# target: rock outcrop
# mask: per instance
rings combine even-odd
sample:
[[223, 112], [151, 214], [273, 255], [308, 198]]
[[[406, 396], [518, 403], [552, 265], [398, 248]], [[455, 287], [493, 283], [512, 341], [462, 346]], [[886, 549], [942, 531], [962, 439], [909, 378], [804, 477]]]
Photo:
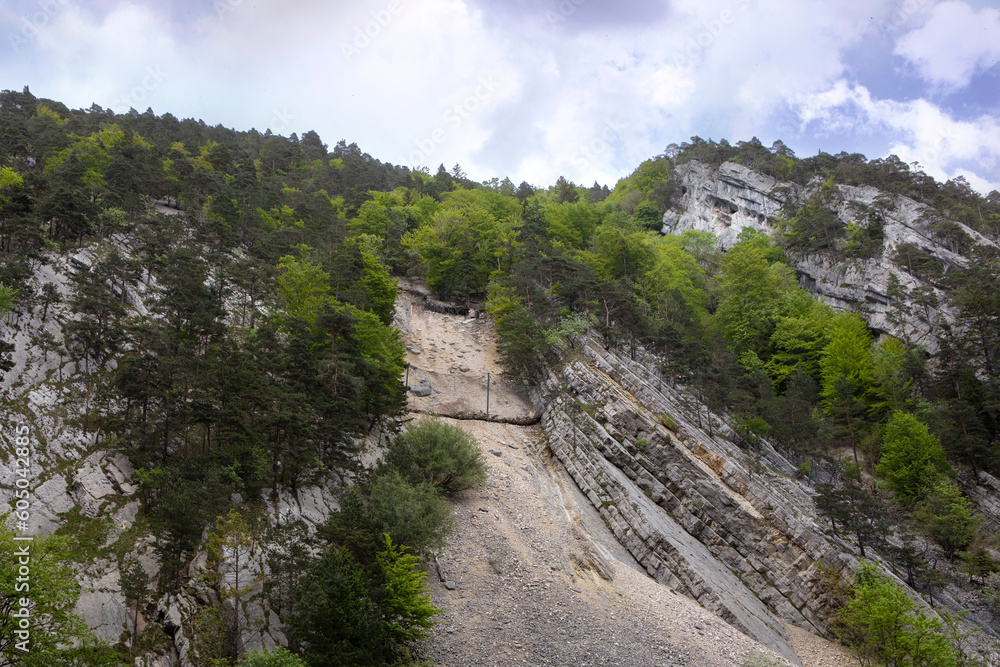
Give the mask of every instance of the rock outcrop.
[[832, 600], [822, 580], [827, 573], [854, 567], [856, 560], [838, 539], [826, 536], [814, 521], [815, 509], [809, 492], [790, 478], [798, 471], [776, 452], [765, 447], [764, 458], [755, 461], [730, 440], [736, 437], [721, 420], [714, 423], [712, 436], [696, 424], [712, 415], [697, 415], [689, 398], [635, 361], [604, 349], [595, 339], [586, 339], [580, 347], [585, 358], [573, 361], [548, 377], [547, 388], [553, 395], [542, 417], [550, 448], [624, 545], [653, 578], [695, 599], [739, 629], [786, 657], [795, 660], [780, 622], [784, 620], [824, 635], [832, 610]]
[[[876, 209], [884, 224], [882, 250], [869, 260], [817, 254], [790, 257], [804, 287], [837, 308], [855, 311], [865, 316], [873, 329], [925, 346], [932, 354], [940, 348], [935, 330], [942, 324], [955, 322], [955, 312], [948, 304], [947, 295], [937, 286], [913, 274], [908, 266], [895, 264], [894, 257], [900, 245], [909, 244], [939, 263], [945, 273], [952, 268], [968, 266], [969, 258], [957, 253], [935, 238], [931, 226], [936, 217], [933, 210], [907, 197], [888, 195], [876, 188], [837, 185], [830, 208], [844, 225], [863, 222], [865, 212]], [[693, 230], [713, 232], [723, 249], [732, 247], [741, 231], [748, 228], [769, 233], [775, 229], [776, 220], [786, 203], [803, 203], [823, 186], [817, 179], [806, 186], [779, 181], [739, 164], [727, 162], [715, 168], [693, 160], [678, 166], [674, 172], [681, 186], [681, 195], [676, 205], [664, 214], [663, 233], [676, 233]], [[926, 301], [939, 304], [925, 306], [905, 297], [899, 303], [890, 293], [889, 283], [893, 275], [907, 295], [920, 287], [928, 292]], [[974, 244], [996, 246], [993, 242], [966, 226], [958, 225]]]

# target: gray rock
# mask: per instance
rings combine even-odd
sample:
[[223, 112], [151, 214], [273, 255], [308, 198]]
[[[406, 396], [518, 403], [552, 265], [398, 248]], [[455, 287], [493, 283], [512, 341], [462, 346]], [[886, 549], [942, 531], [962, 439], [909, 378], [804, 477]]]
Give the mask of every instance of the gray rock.
[[[930, 225], [937, 215], [926, 206], [906, 197], [889, 195], [873, 187], [837, 185], [833, 200], [827, 205], [845, 225], [853, 223], [866, 224], [867, 211], [877, 209], [884, 221], [882, 253], [870, 259], [847, 261], [843, 258], [817, 255], [792, 256], [793, 265], [804, 287], [837, 308], [859, 312], [865, 316], [872, 328], [904, 340], [918, 342], [933, 354], [941, 346], [937, 336], [941, 324], [954, 322], [956, 313], [944, 292], [910, 273], [908, 267], [894, 263], [895, 250], [901, 244], [914, 243], [946, 268], [968, 266], [969, 260], [936, 240]], [[690, 230], [708, 231], [716, 236], [722, 249], [732, 247], [741, 231], [748, 228], [770, 233], [774, 228], [775, 218], [788, 200], [802, 204], [823, 185], [817, 179], [806, 186], [778, 181], [742, 165], [727, 162], [715, 169], [696, 160], [677, 166], [675, 173], [683, 192], [676, 206], [663, 215], [663, 233], [680, 233]], [[889, 281], [893, 275], [907, 292], [919, 287], [930, 288], [940, 305], [925, 309], [909, 300], [901, 310], [887, 294]], [[994, 243], [975, 230], [958, 223], [975, 244], [996, 247]]]
[[464, 365], [460, 365], [458, 368], [460, 372], [467, 373], [470, 369], [470, 367]]
[[432, 387], [425, 385], [420, 385], [422, 386], [411, 387], [410, 390], [413, 395], [419, 397], [425, 397], [429, 396], [432, 392]]
[[501, 450], [491, 448], [487, 451], [495, 456], [499, 457], [503, 456]]
[[122, 632], [126, 629], [126, 624], [129, 620], [129, 615], [119, 590], [92, 590], [82, 591], [76, 605], [76, 613], [81, 617], [100, 639], [111, 642], [117, 641]]
[[456, 590], [457, 586], [455, 582], [450, 580], [444, 582], [444, 585], [447, 590]]
[[[787, 477], [747, 473], [745, 459], [731, 441], [731, 429], [719, 419], [720, 434], [709, 435], [697, 427], [697, 417], [686, 413], [695, 402], [678, 390], [660, 386], [640, 363], [614, 353], [588, 337], [578, 349], [589, 359], [565, 365], [546, 380], [549, 387], [569, 388], [584, 401], [601, 404], [601, 423], [564, 401], [552, 401], [544, 411], [542, 424], [552, 451], [623, 546], [655, 580], [693, 599], [743, 632], [798, 664], [779, 619], [824, 633], [833, 610], [816, 583], [818, 561], [842, 563], [848, 571], [857, 562], [818, 530], [812, 496]], [[690, 446], [679, 445], [656, 420], [663, 414], [671, 415], [685, 434]], [[767, 452], [767, 464], [785, 471], [794, 469], [775, 452]], [[641, 438], [650, 442], [645, 453], [636, 450], [633, 443]], [[762, 512], [768, 505], [783, 510]]]

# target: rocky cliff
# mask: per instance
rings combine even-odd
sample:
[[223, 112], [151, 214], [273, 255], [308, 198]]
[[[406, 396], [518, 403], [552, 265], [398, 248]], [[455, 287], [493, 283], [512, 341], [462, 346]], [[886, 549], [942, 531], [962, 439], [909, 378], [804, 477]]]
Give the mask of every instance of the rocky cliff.
[[[641, 352], [607, 349], [594, 337], [582, 339], [573, 358], [547, 377], [548, 398], [542, 421], [549, 447], [616, 536], [652, 578], [692, 598], [746, 634], [794, 661], [781, 621], [827, 635], [837, 605], [832, 588], [850, 582], [850, 571], [858, 565], [855, 545], [842, 540], [816, 511], [813, 488], [801, 471], [765, 441], [754, 447], [742, 443], [725, 419], [711, 413], [681, 386], [674, 386], [656, 371], [655, 360]], [[937, 593], [953, 611], [972, 612], [972, 618], [987, 629], [976, 649], [989, 665], [1000, 659], [988, 637], [991, 616], [956, 590]], [[985, 512], [997, 505], [997, 492], [982, 485], [976, 498]], [[911, 595], [928, 613], [935, 614], [917, 594]]]
[[753, 465], [749, 455], [724, 437], [733, 435], [722, 421], [715, 422], [712, 435], [697, 425], [715, 417], [699, 410], [688, 398], [638, 362], [604, 349], [595, 339], [586, 339], [581, 346], [584, 358], [570, 362], [549, 377], [547, 386], [554, 394], [542, 418], [549, 446], [628, 550], [653, 578], [695, 599], [739, 629], [782, 654], [792, 658], [780, 620], [788, 621], [822, 635], [827, 629], [831, 610], [829, 594], [821, 582], [823, 573], [853, 566], [856, 561], [837, 539], [826, 536], [815, 522], [815, 510], [808, 492], [789, 478], [798, 471], [772, 449], [762, 465]]
[[[933, 354], [940, 345], [935, 331], [941, 324], [954, 322], [956, 312], [949, 306], [946, 294], [935, 284], [915, 275], [910, 266], [895, 263], [896, 250], [903, 244], [911, 244], [938, 264], [946, 274], [950, 268], [967, 266], [970, 260], [936, 237], [931, 226], [938, 217], [932, 209], [907, 197], [888, 195], [876, 188], [837, 185], [830, 208], [844, 225], [865, 223], [867, 213], [876, 209], [882, 222], [884, 238], [879, 252], [867, 259], [849, 259], [829, 254], [809, 254], [790, 257], [804, 287], [837, 308], [855, 311], [864, 315], [874, 330], [923, 345]], [[681, 193], [675, 205], [663, 215], [663, 233], [697, 230], [714, 233], [723, 249], [731, 247], [742, 230], [749, 228], [771, 233], [786, 206], [802, 204], [819, 191], [823, 184], [817, 179], [806, 186], [776, 180], [740, 164], [727, 162], [715, 169], [696, 160], [677, 166], [675, 172]], [[966, 226], [955, 223], [973, 243], [996, 247], [993, 242]], [[900, 304], [889, 294], [892, 275], [898, 280], [904, 293], [912, 295]], [[920, 287], [926, 294], [926, 306], [913, 300], [912, 293]]]

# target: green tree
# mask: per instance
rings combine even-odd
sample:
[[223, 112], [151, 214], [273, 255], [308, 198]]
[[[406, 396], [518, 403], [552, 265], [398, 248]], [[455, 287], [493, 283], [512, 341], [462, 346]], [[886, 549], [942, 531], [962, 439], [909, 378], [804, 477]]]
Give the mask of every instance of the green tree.
[[774, 261], [770, 246], [757, 237], [747, 237], [732, 247], [725, 255], [722, 262], [722, 274], [721, 297], [716, 314], [720, 322], [723, 334], [739, 354], [749, 350], [754, 352], [764, 361], [768, 355], [764, 352], [773, 332], [780, 309], [782, 294], [794, 279], [786, 265]]
[[412, 480], [428, 482], [450, 494], [485, 483], [486, 477], [486, 467], [479, 445], [474, 436], [457, 426], [449, 424], [435, 418], [425, 418], [414, 424], [410, 425], [405, 432], [395, 438], [388, 447], [385, 463], [401, 472]]
[[852, 597], [838, 613], [838, 633], [842, 641], [855, 651], [863, 665], [881, 665], [888, 667], [907, 665], [921, 665], [939, 667], [951, 667], [956, 664], [956, 657], [940, 620], [926, 616], [897, 584], [873, 564], [865, 562], [855, 572], [855, 583], [852, 589]]
[[300, 258], [289, 255], [282, 257], [279, 266], [279, 275], [277, 281], [280, 315], [276, 318], [281, 326], [287, 327], [290, 320], [295, 319], [310, 325], [315, 322], [323, 305], [329, 302], [330, 292], [329, 275], [317, 265], [308, 261], [305, 257], [311, 249], [306, 246], [298, 246]]
[[535, 377], [543, 370], [546, 357], [549, 350], [544, 328], [532, 314], [528, 308], [518, 301], [511, 302], [509, 309], [498, 304], [497, 300], [491, 299], [487, 306], [489, 311], [495, 318], [496, 329], [500, 337], [497, 350], [506, 369], [511, 375], [529, 378]]
[[418, 569], [418, 560], [416, 556], [406, 553], [406, 547], [394, 544], [389, 535], [385, 534], [383, 543], [385, 548], [376, 555], [376, 561], [383, 575], [386, 594], [381, 606], [387, 633], [400, 643], [415, 641], [429, 636], [428, 630], [434, 625], [432, 618], [443, 610], [432, 605], [429, 591], [425, 584], [426, 573]]
[[769, 343], [773, 352], [765, 368], [777, 387], [782, 387], [797, 367], [818, 380], [820, 376], [820, 363], [829, 340], [829, 328], [834, 316], [832, 309], [825, 304], [818, 302], [805, 290], [792, 285], [785, 294], [780, 315], [777, 319]]
[[305, 661], [312, 667], [323, 667], [329, 665], [360, 666], [392, 664], [398, 656], [398, 649], [388, 634], [384, 616], [378, 602], [385, 593], [374, 586], [370, 576], [346, 547], [328, 549], [304, 577], [296, 592], [293, 610], [288, 617], [288, 625]]
[[350, 545], [363, 555], [370, 557], [374, 554], [382, 535], [389, 534], [396, 543], [404, 545], [421, 555], [442, 548], [453, 524], [450, 508], [434, 486], [427, 482], [413, 484], [397, 470], [390, 469], [379, 472], [353, 485], [344, 492], [340, 511], [332, 515], [324, 528], [324, 533], [333, 543]]
[[[257, 532], [241, 512], [234, 508], [225, 515], [217, 517], [214, 529], [209, 532], [207, 542], [208, 566], [218, 571], [225, 564], [233, 574], [230, 586], [225, 572], [220, 572], [219, 591], [223, 600], [231, 599], [236, 608], [240, 609], [253, 590], [255, 580], [241, 580], [242, 571], [250, 569], [251, 561], [258, 549]], [[237, 633], [243, 631], [241, 615], [237, 612], [235, 619]]]
[[110, 664], [107, 651], [101, 646], [82, 620], [72, 611], [80, 593], [73, 571], [67, 564], [72, 558], [70, 540], [61, 536], [34, 535], [31, 540], [23, 540], [8, 526], [9, 515], [0, 516], [0, 553], [4, 554], [0, 567], [0, 659], [4, 664], [33, 666], [56, 665], [102, 666]]
[[942, 546], [947, 556], [951, 557], [970, 544], [975, 535], [976, 521], [971, 511], [968, 499], [963, 496], [959, 486], [951, 482], [942, 480], [935, 485], [926, 498], [917, 508], [914, 515], [921, 527]]
[[876, 472], [885, 479], [887, 487], [902, 501], [911, 504], [923, 498], [937, 484], [939, 479], [950, 472], [944, 451], [936, 437], [929, 433], [927, 426], [913, 415], [905, 412], [895, 412], [885, 427], [881, 458], [876, 467]]
[[828, 340], [820, 360], [821, 392], [825, 412], [833, 417], [850, 441], [855, 459], [857, 463], [857, 445], [866, 425], [864, 418], [867, 408], [865, 397], [871, 386], [873, 372], [870, 350], [871, 339], [864, 321], [857, 314], [840, 314], [833, 317], [828, 330]]
[[18, 290], [12, 287], [7, 286], [0, 282], [0, 317], [3, 317], [14, 309], [18, 302]]
[[863, 397], [869, 390], [873, 380], [873, 368], [870, 349], [871, 337], [864, 320], [856, 313], [835, 315], [829, 325], [828, 342], [824, 349], [820, 365], [823, 398], [830, 400], [836, 392], [835, 384], [840, 377], [850, 381], [854, 396]]
[[889, 526], [884, 514], [880, 500], [876, 498], [865, 488], [861, 473], [861, 467], [856, 463], [848, 463], [844, 468], [840, 485], [822, 484], [817, 486], [816, 504], [818, 509], [832, 521], [835, 532], [839, 532], [838, 527], [855, 536], [862, 559], [866, 557], [865, 545], [872, 546], [881, 543]]
[[138, 636], [137, 626], [140, 607], [147, 597], [150, 579], [139, 561], [132, 558], [121, 571], [121, 585], [122, 593], [128, 607], [132, 609], [132, 638], [133, 646]]

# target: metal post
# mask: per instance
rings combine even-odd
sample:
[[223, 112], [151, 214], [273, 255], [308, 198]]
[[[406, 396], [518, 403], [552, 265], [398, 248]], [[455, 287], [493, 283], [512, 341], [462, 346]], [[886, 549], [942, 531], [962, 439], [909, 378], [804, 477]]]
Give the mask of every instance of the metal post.
[[488, 371], [487, 376], [487, 383], [486, 406], [486, 416], [489, 417], [489, 410], [490, 388], [490, 374]]
[[406, 372], [404, 384], [405, 386], [409, 387], [408, 382], [408, 378], [410, 366], [409, 362], [406, 367]]

